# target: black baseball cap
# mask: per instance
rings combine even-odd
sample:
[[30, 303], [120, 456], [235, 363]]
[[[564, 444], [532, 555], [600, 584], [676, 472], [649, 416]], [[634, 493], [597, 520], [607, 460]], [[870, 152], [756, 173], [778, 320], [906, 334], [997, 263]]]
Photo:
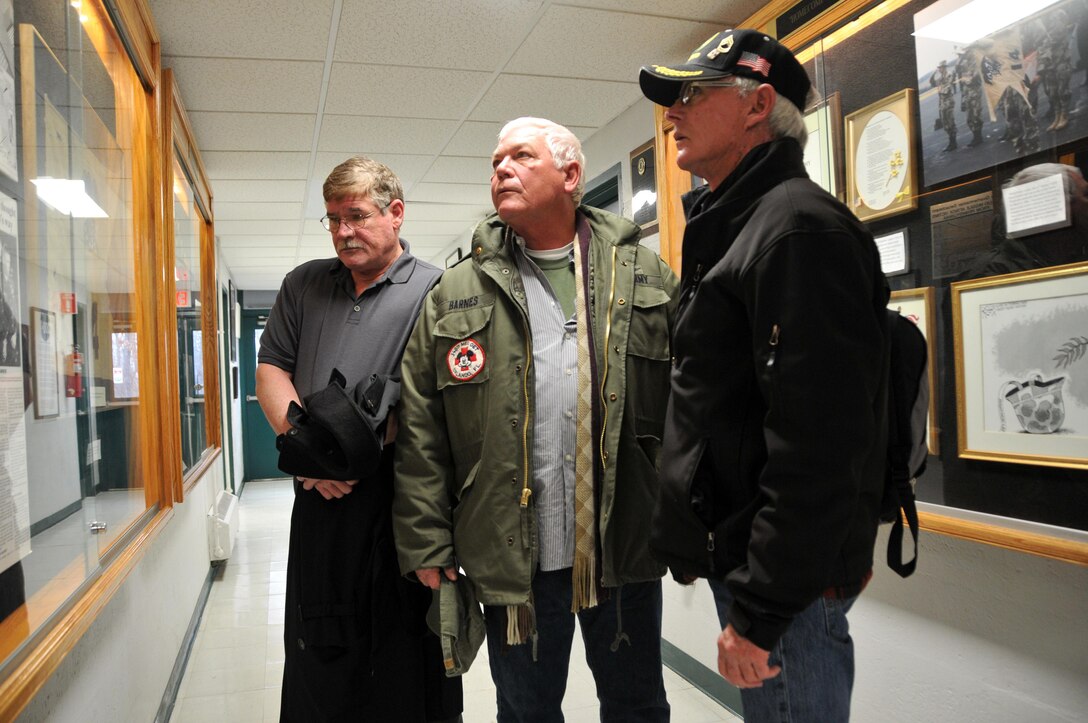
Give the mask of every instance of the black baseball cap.
[[712, 80], [732, 76], [751, 78], [771, 85], [777, 92], [803, 111], [811, 83], [805, 71], [792, 52], [765, 33], [751, 29], [727, 29], [713, 36], [692, 52], [684, 63], [669, 65], [650, 65], [641, 67], [639, 81], [643, 94], [654, 103], [667, 107], [673, 105], [679, 97], [681, 86], [687, 81]]

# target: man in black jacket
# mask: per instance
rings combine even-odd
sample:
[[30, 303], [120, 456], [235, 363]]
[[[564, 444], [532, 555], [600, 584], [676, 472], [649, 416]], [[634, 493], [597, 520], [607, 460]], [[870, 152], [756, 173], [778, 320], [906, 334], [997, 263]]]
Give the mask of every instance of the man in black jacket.
[[665, 116], [674, 126], [678, 165], [709, 182], [684, 200], [689, 219], [684, 238], [680, 301], [673, 333], [674, 370], [660, 466], [662, 489], [652, 526], [651, 549], [683, 582], [709, 577], [723, 628], [718, 640], [719, 672], [741, 690], [746, 720], [848, 720], [854, 656], [845, 614], [870, 577], [883, 481], [888, 350], [885, 310], [888, 292], [872, 236], [847, 208], [806, 178], [801, 149], [806, 136], [802, 115], [812, 84], [790, 51], [757, 30], [725, 30], [704, 43], [683, 64], [645, 66], [640, 73], [641, 89], [651, 101], [669, 108]]

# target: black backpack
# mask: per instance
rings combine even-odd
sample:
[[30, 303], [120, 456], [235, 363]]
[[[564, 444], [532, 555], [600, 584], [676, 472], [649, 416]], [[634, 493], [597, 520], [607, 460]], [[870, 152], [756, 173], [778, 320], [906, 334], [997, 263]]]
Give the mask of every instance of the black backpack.
[[[928, 352], [926, 339], [917, 325], [893, 309], [887, 309], [891, 343], [888, 409], [888, 436], [886, 458], [886, 474], [881, 510], [881, 521], [892, 523], [887, 552], [887, 565], [903, 578], [913, 574], [917, 561], [919, 525], [914, 492], [914, 482], [925, 470], [928, 449], [926, 435], [926, 424], [929, 405]], [[905, 516], [914, 542], [914, 557], [906, 562], [902, 562], [903, 526]]]

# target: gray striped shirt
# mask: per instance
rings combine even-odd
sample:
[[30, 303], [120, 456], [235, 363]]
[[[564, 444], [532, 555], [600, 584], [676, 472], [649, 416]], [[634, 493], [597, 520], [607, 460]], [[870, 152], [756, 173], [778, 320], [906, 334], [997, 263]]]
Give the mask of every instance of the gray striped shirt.
[[[535, 406], [533, 410], [532, 485], [539, 534], [539, 566], [543, 572], [571, 567], [573, 563], [574, 539], [575, 460], [577, 395], [577, 323], [575, 318], [564, 319], [561, 305], [542, 271], [522, 250], [515, 255], [525, 290], [532, 338]], [[519, 237], [519, 249], [523, 242]]]

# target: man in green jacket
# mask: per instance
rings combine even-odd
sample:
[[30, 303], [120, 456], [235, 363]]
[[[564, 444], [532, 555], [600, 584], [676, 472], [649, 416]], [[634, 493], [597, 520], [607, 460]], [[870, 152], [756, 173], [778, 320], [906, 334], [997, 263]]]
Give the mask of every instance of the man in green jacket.
[[660, 659], [662, 566], [649, 556], [646, 533], [658, 487], [656, 465], [669, 384], [669, 326], [677, 280], [657, 254], [639, 244], [639, 228], [627, 219], [581, 205], [584, 161], [578, 139], [567, 129], [544, 119], [520, 118], [504, 126], [492, 159], [491, 197], [497, 212], [476, 226], [470, 259], [447, 271], [427, 299], [404, 355], [394, 503], [394, 527], [400, 566], [433, 589], [464, 570], [484, 605], [490, 665], [497, 690], [498, 721], [560, 720], [576, 613], [605, 720], [640, 721], [669, 720]]

